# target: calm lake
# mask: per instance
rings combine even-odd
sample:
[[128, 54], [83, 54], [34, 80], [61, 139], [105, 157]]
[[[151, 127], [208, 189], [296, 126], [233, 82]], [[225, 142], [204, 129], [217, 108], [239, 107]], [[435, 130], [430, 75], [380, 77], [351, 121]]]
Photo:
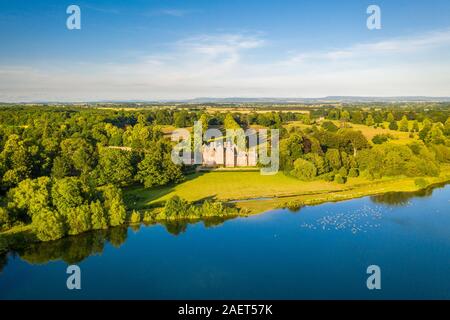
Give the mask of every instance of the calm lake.
[[[250, 299], [357, 298], [366, 299], [395, 298], [408, 299], [425, 298], [450, 299], [450, 185], [414, 194], [398, 193], [302, 208], [298, 211], [278, 210], [247, 218], [238, 218], [226, 221], [213, 221], [184, 224], [142, 226], [138, 229], [123, 228], [91, 233], [54, 242], [34, 245], [0, 258], [0, 299], [46, 298], [71, 299], [91, 298], [186, 299]], [[66, 267], [75, 263], [81, 267], [81, 290], [67, 290], [66, 285]], [[369, 265], [378, 265], [381, 269], [381, 290], [368, 290], [366, 284], [367, 276], [366, 270]]]

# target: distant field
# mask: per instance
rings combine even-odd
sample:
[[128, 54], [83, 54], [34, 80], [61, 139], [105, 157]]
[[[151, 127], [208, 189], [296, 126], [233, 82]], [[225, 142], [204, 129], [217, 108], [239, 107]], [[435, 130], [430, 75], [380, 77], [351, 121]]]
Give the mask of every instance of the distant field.
[[[402, 143], [408, 143], [416, 139], [409, 137], [409, 132], [402, 132], [394, 130], [379, 128], [370, 127], [362, 124], [357, 124], [349, 123], [352, 129], [361, 131], [368, 140], [371, 140], [375, 135], [380, 134], [390, 134], [397, 139], [392, 141]], [[293, 121], [286, 125], [285, 128], [294, 127], [298, 127], [303, 129], [313, 126], [311, 125], [306, 125], [299, 121]], [[340, 126], [340, 121], [332, 121], [336, 126]], [[388, 127], [389, 123], [385, 122], [383, 126]], [[412, 126], [412, 121], [410, 121], [410, 129]]]

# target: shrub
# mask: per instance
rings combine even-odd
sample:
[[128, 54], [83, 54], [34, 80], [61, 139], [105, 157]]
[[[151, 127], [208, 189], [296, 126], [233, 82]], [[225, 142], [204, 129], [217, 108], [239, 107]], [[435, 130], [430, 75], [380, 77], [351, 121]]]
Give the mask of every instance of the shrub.
[[345, 177], [341, 176], [340, 174], [336, 174], [334, 180], [336, 183], [341, 184], [345, 184], [346, 182], [346, 181]]
[[346, 168], [345, 167], [341, 167], [343, 168], [340, 168], [338, 172], [339, 174], [340, 175], [344, 177], [346, 177], [348, 174], [348, 172]]
[[134, 210], [133, 210], [131, 214], [129, 219], [130, 223], [135, 224], [137, 224], [141, 222], [141, 214], [138, 212]]
[[326, 130], [332, 132], [337, 132], [339, 129], [333, 122], [329, 121], [325, 121], [324, 123], [323, 121], [322, 127]]
[[358, 177], [359, 175], [359, 170], [356, 168], [352, 168], [349, 170], [348, 177]]
[[47, 241], [54, 240], [62, 238], [65, 234], [64, 219], [58, 212], [46, 209], [44, 209], [37, 214], [33, 215], [32, 228], [39, 240], [43, 241]]
[[173, 197], [166, 201], [163, 211], [163, 216], [167, 218], [173, 218], [186, 216], [188, 213], [189, 207], [189, 203], [185, 200], [181, 198], [178, 196], [173, 196]]
[[310, 180], [316, 176], [317, 174], [317, 169], [313, 163], [309, 161], [300, 158], [294, 161], [294, 169], [290, 171], [290, 174], [295, 177], [301, 180]]
[[324, 180], [330, 182], [334, 181], [334, 173], [329, 173], [327, 174], [326, 174], [322, 176]]
[[8, 228], [10, 225], [10, 220], [9, 215], [7, 209], [0, 207], [0, 229], [4, 228]]
[[428, 186], [428, 181], [426, 179], [422, 178], [418, 178], [416, 179], [415, 180], [415, 185], [420, 188], [422, 189]]
[[146, 211], [143, 216], [142, 219], [143, 222], [146, 223], [150, 223], [154, 222], [155, 214], [155, 212], [153, 211]]
[[392, 139], [392, 135], [388, 134], [377, 134], [372, 138], [372, 142], [375, 144], [381, 144], [386, 142]]

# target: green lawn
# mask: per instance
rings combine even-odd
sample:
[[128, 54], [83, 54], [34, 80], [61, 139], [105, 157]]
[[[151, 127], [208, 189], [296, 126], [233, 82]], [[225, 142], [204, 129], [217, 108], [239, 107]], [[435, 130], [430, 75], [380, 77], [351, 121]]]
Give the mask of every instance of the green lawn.
[[[387, 178], [373, 181], [361, 177], [355, 178], [350, 178], [346, 184], [338, 184], [334, 182], [326, 182], [322, 180], [304, 182], [280, 173], [272, 176], [263, 176], [258, 171], [248, 172], [211, 172], [199, 173], [189, 176], [184, 183], [173, 186], [158, 188], [147, 188], [138, 187], [125, 190], [125, 198], [130, 207], [136, 209], [143, 209], [153, 206], [159, 206], [172, 196], [177, 195], [190, 201], [199, 201], [209, 199], [215, 199], [225, 201], [243, 199], [266, 198], [274, 198], [273, 200], [253, 201], [238, 203], [238, 207], [244, 207], [253, 212], [259, 212], [271, 209], [291, 200], [300, 200], [305, 203], [316, 203], [358, 197], [392, 191], [414, 191], [418, 189], [414, 182], [414, 178], [401, 177]], [[429, 183], [434, 183], [450, 179], [450, 168], [444, 167], [440, 178], [426, 178]]]

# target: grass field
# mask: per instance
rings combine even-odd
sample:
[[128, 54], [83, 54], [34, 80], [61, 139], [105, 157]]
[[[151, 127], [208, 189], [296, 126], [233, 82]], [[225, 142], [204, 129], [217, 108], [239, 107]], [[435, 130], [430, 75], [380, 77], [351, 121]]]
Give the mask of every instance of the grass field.
[[[245, 208], [251, 213], [257, 213], [279, 207], [290, 201], [300, 201], [305, 204], [313, 204], [331, 201], [335, 201], [394, 191], [415, 191], [419, 189], [414, 183], [415, 178], [401, 177], [385, 178], [378, 180], [369, 180], [362, 177], [350, 178], [346, 184], [338, 184], [334, 182], [326, 182], [322, 180], [304, 182], [280, 173], [272, 176], [263, 176], [258, 171], [248, 172], [214, 172], [199, 173], [189, 176], [185, 182], [172, 187], [148, 188], [137, 187], [126, 190], [125, 194], [129, 207], [139, 210], [161, 205], [172, 196], [177, 195], [190, 201], [200, 201], [211, 199], [226, 201], [241, 200], [251, 200], [235, 203], [238, 207]], [[429, 184], [450, 180], [450, 166], [444, 166], [440, 177], [433, 178], [427, 177]]]

